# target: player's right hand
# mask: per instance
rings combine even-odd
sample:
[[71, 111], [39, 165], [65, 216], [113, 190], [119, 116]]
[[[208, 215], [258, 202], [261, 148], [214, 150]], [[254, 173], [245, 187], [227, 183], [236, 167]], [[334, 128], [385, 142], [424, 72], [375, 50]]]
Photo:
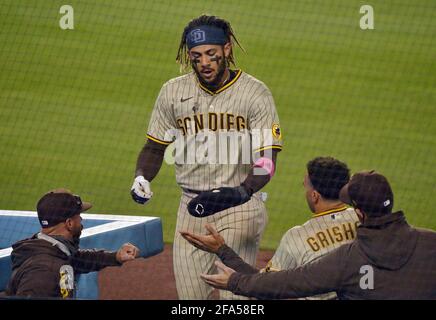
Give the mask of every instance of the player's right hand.
[[124, 243], [116, 253], [116, 259], [119, 263], [123, 263], [128, 261], [133, 260], [139, 256], [139, 250], [137, 247], [130, 243]]
[[150, 200], [153, 195], [153, 193], [150, 188], [150, 183], [142, 176], [137, 176], [135, 179], [131, 189], [131, 193], [132, 199], [136, 202], [141, 204], [145, 204], [148, 200]]
[[205, 227], [209, 234], [206, 235], [196, 234], [186, 231], [179, 231], [182, 237], [194, 246], [204, 251], [214, 253], [218, 253], [219, 249], [225, 244], [225, 240], [217, 231], [212, 225], [206, 223]]

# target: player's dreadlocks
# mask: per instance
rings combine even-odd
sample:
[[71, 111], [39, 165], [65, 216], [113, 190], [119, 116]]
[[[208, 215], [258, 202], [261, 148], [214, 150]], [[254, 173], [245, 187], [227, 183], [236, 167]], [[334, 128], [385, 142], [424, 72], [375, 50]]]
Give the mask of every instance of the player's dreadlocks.
[[[236, 37], [229, 22], [216, 16], [203, 15], [190, 21], [183, 31], [176, 59], [177, 62], [180, 63], [182, 70], [186, 70], [191, 64], [188, 54], [187, 41], [187, 36], [189, 32], [194, 28], [205, 25], [217, 27], [223, 30], [228, 41], [233, 43], [233, 40], [244, 52], [244, 49], [239, 42]], [[226, 60], [228, 65], [236, 65], [232, 49], [229, 56]]]

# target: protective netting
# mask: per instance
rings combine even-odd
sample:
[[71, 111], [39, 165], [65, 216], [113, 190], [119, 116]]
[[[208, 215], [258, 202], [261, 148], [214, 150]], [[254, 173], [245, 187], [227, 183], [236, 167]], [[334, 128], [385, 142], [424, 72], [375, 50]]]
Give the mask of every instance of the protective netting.
[[[112, 1], [6, 1], [0, 3], [0, 147], [0, 210], [35, 210], [38, 199], [49, 190], [64, 186], [93, 204], [92, 213], [155, 216], [163, 218], [164, 242], [173, 242], [180, 192], [175, 180], [173, 167], [165, 164], [151, 184], [154, 197], [145, 207], [133, 202], [130, 196], [137, 156], [146, 140], [147, 127], [155, 100], [163, 83], [179, 75], [179, 66], [175, 61], [182, 31], [190, 20], [204, 13], [217, 15], [229, 21], [246, 52], [235, 49], [237, 66], [265, 83], [272, 92], [277, 107], [283, 138], [283, 150], [279, 153], [276, 174], [263, 191], [269, 193], [266, 201], [268, 220], [260, 248], [276, 249], [285, 230], [309, 220], [312, 214], [307, 206], [303, 184], [307, 161], [319, 156], [332, 156], [346, 163], [353, 173], [373, 168], [388, 178], [395, 196], [394, 210], [404, 210], [408, 221], [415, 226], [436, 229], [436, 218], [431, 210], [436, 178], [436, 78], [435, 55], [436, 5], [433, 0], [363, 1], [348, 0], [260, 1], [192, 1]], [[74, 8], [74, 29], [63, 30], [59, 23], [66, 14], [59, 9], [67, 4]], [[374, 29], [361, 29], [365, 13], [359, 13], [363, 5], [373, 6]], [[0, 234], [1, 248], [5, 248], [11, 232], [27, 229], [25, 225], [15, 225]]]

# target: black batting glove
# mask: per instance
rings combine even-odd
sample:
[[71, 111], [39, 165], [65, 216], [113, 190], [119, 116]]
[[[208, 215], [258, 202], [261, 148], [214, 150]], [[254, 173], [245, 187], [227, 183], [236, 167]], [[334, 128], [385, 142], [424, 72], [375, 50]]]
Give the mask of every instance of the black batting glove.
[[223, 187], [209, 191], [202, 192], [195, 198], [191, 200], [188, 204], [188, 211], [192, 216], [197, 217], [205, 217], [227, 209], [231, 207], [237, 206], [249, 201], [251, 197], [251, 193], [243, 186], [236, 187]]

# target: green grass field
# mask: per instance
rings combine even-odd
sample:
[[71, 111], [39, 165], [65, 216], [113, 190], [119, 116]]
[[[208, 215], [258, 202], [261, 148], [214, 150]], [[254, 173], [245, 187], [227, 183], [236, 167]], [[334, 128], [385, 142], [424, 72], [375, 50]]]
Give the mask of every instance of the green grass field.
[[436, 76], [435, 54], [436, 6], [434, 0], [371, 1], [375, 14], [375, 30], [362, 31], [359, 27], [359, 7], [367, 2], [353, 0], [317, 1], [203, 1], [141, 1], [137, 0], [115, 1], [68, 1], [74, 7], [75, 30], [61, 30], [59, 9], [66, 1], [2, 1], [0, 13], [0, 139], [0, 209], [34, 210], [36, 202], [43, 193], [55, 187], [67, 187], [94, 203], [92, 213], [160, 216], [164, 221], [164, 241], [172, 242], [180, 192], [175, 182], [174, 169], [166, 164], [151, 185], [156, 196], [146, 207], [135, 204], [129, 195], [137, 155], [145, 140], [145, 134], [154, 101], [162, 84], [180, 73], [175, 58], [182, 29], [189, 20], [203, 13], [215, 14], [230, 20], [246, 51], [235, 50], [239, 67], [265, 82], [273, 92], [281, 121], [285, 147], [280, 155], [277, 174], [267, 188], [269, 221], [262, 243], [262, 248], [275, 248], [284, 232], [293, 225], [302, 223], [311, 216], [305, 202], [302, 183], [306, 162], [317, 155], [332, 155], [348, 163], [353, 172], [365, 169], [377, 169], [389, 178], [395, 193], [395, 208], [404, 210], [410, 222], [417, 226], [436, 229], [436, 216], [431, 202], [436, 193]]

